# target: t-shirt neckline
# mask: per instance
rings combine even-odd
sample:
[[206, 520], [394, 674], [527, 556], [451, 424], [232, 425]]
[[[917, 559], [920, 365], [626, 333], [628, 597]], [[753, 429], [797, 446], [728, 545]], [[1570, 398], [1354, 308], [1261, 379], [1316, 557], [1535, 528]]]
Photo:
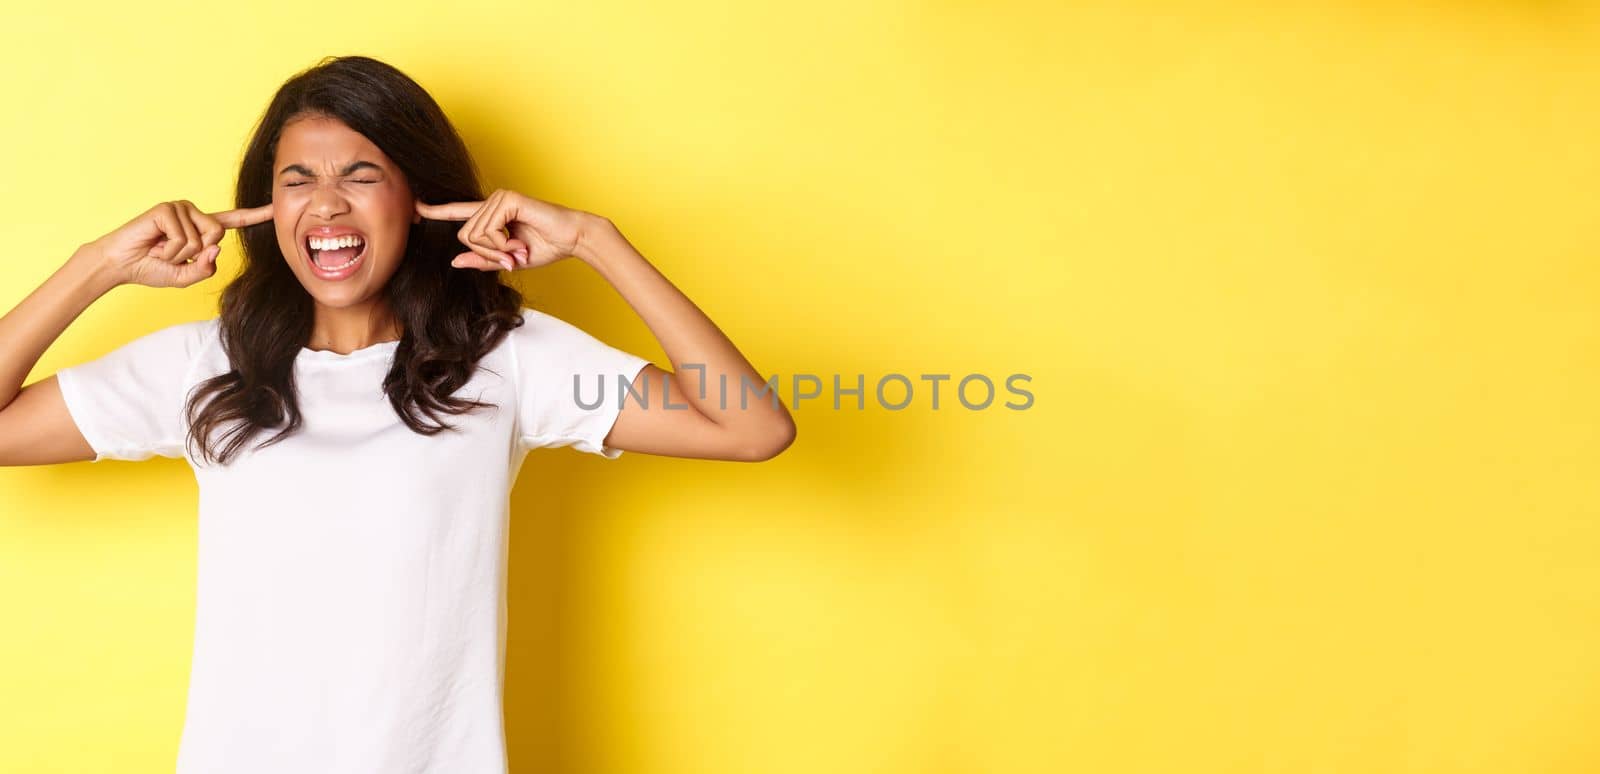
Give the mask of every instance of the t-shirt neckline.
[[306, 360], [330, 362], [338, 362], [362, 359], [373, 356], [390, 353], [399, 345], [399, 339], [377, 343], [342, 354], [329, 350], [313, 350], [302, 346], [299, 353], [299, 357]]

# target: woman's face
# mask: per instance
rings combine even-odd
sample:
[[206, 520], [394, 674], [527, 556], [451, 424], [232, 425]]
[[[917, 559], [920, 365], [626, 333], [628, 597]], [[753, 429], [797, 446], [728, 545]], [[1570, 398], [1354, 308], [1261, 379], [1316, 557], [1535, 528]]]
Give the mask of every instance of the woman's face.
[[291, 120], [281, 131], [273, 167], [274, 224], [280, 249], [302, 285], [322, 306], [349, 307], [377, 297], [405, 254], [410, 225], [420, 220], [409, 185], [400, 169], [370, 140], [335, 118], [310, 116]]

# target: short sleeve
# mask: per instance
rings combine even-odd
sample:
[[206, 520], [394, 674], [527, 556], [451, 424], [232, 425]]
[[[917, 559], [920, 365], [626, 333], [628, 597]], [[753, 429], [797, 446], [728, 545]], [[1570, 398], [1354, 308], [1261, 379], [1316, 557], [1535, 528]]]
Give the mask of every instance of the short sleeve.
[[602, 445], [616, 421], [634, 378], [651, 361], [608, 345], [570, 323], [538, 310], [523, 308], [524, 324], [509, 334], [516, 363], [518, 443], [521, 448], [572, 446], [581, 451], [613, 459], [622, 455], [622, 450]]
[[143, 460], [155, 456], [183, 458], [184, 410], [187, 377], [207, 336], [214, 330], [216, 319], [177, 324], [143, 335], [94, 360], [56, 371], [58, 385], [71, 418], [95, 453], [94, 463], [104, 460]]

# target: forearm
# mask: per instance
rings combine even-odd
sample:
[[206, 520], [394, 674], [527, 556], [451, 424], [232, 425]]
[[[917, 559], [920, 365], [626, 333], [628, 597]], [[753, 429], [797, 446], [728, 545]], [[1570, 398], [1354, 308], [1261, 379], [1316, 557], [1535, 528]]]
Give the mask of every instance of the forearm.
[[105, 262], [81, 246], [68, 260], [14, 308], [0, 319], [0, 408], [8, 406], [21, 390], [24, 380], [46, 350], [85, 309], [119, 283]]
[[[736, 431], [763, 432], [777, 426], [792, 427], [792, 417], [774, 393], [760, 394], [766, 381], [722, 331], [700, 309], [642, 256], [608, 219], [591, 215], [574, 255], [594, 269], [626, 300], [654, 334], [672, 364], [674, 380], [670, 397], [673, 405], [689, 404], [717, 425]], [[651, 385], [651, 401], [661, 400], [661, 385]]]

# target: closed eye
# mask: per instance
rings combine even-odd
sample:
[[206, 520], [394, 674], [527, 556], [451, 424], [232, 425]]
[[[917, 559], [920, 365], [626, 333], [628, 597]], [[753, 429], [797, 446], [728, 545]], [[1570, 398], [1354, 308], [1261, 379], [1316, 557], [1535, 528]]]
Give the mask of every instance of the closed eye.
[[[349, 182], [353, 182], [367, 184], [376, 184], [382, 182], [378, 180], [362, 179], [360, 180], [353, 180]], [[297, 181], [285, 183], [285, 187], [294, 187], [304, 185], [306, 181]]]

